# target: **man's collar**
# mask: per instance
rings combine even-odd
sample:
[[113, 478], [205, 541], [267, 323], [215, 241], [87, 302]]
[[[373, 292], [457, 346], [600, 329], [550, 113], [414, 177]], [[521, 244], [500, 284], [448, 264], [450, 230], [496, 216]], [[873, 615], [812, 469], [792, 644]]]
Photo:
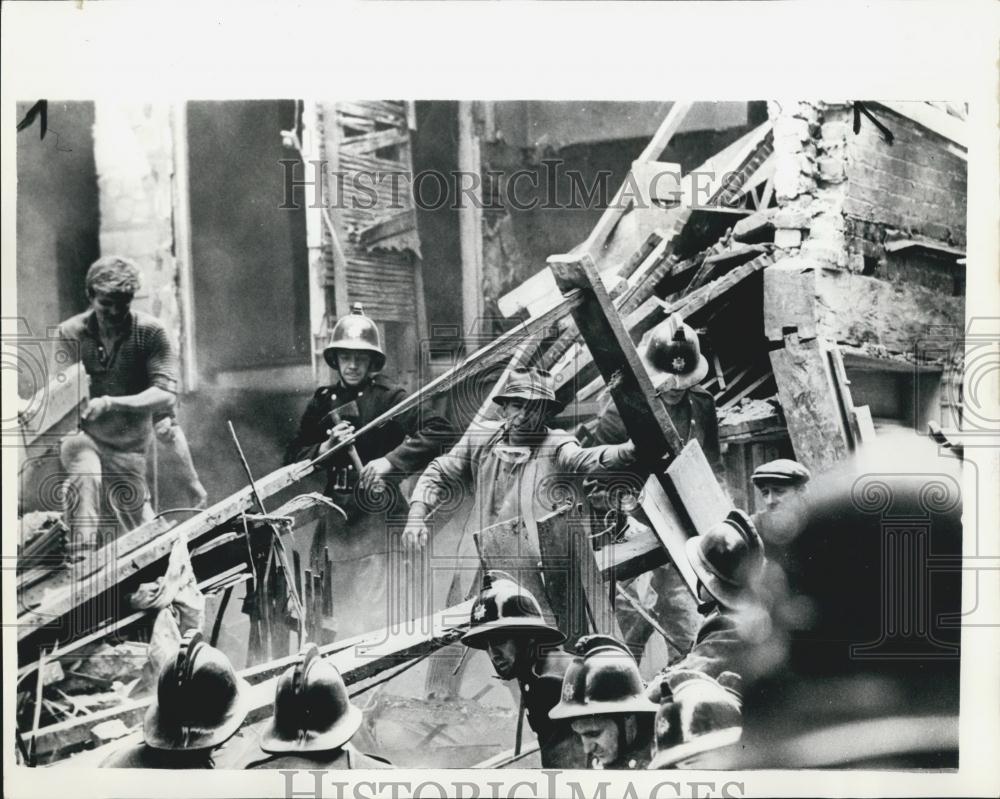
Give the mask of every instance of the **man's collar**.
[[[92, 307], [85, 312], [84, 323], [84, 329], [95, 338], [99, 339], [100, 335], [99, 325], [96, 313]], [[117, 336], [122, 337], [131, 331], [135, 318], [135, 310], [130, 310], [121, 329]]]

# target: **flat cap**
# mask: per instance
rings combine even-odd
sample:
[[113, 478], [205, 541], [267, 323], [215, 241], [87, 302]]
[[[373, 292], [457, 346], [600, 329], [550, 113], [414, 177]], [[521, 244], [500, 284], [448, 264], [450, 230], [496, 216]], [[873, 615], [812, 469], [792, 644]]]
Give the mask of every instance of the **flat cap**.
[[761, 465], [751, 474], [751, 481], [756, 485], [763, 483], [777, 483], [793, 485], [806, 483], [810, 480], [811, 474], [807, 468], [792, 459], [777, 459]]

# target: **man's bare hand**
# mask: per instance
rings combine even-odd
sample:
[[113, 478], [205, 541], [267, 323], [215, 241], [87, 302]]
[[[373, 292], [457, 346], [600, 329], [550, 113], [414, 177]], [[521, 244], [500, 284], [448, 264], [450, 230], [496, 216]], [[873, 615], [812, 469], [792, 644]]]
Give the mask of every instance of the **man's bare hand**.
[[319, 453], [324, 454], [338, 444], [350, 438], [354, 431], [354, 427], [350, 422], [342, 421], [327, 431], [328, 438], [320, 446]]
[[378, 492], [385, 489], [385, 478], [392, 470], [392, 464], [384, 457], [372, 460], [366, 464], [361, 472], [359, 479], [360, 488], [365, 491]]
[[82, 414], [82, 419], [86, 421], [95, 421], [109, 411], [112, 407], [112, 399], [106, 395], [89, 400]]
[[167, 442], [173, 441], [175, 435], [173, 421], [170, 417], [164, 417], [154, 424], [155, 434], [160, 441]]
[[429, 538], [429, 532], [425, 522], [422, 518], [416, 519], [411, 517], [408, 521], [402, 533], [401, 540], [405, 552], [415, 552], [422, 549], [427, 545]]

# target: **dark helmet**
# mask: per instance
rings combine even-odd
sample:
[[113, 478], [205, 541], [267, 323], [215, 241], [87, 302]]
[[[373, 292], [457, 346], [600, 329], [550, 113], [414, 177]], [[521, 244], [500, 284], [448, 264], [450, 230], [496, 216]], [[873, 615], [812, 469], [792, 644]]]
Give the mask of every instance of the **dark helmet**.
[[562, 643], [567, 635], [545, 622], [540, 605], [531, 592], [521, 586], [507, 573], [500, 571], [490, 571], [484, 576], [482, 589], [471, 613], [470, 628], [461, 639], [466, 646], [479, 649], [486, 649], [491, 635], [499, 633], [505, 636], [519, 636], [535, 638], [540, 644], [555, 645]]
[[210, 748], [224, 743], [239, 729], [249, 710], [249, 684], [236, 674], [230, 662], [222, 652], [204, 642], [201, 631], [191, 630], [182, 639], [177, 655], [160, 671], [156, 699], [144, 717], [144, 741], [151, 748], [169, 750], [189, 750]]
[[729, 607], [736, 608], [747, 604], [750, 592], [763, 571], [765, 561], [763, 543], [752, 521], [744, 511], [733, 509], [725, 520], [712, 528], [704, 535], [694, 537], [685, 542], [689, 562], [702, 584], [718, 601]]
[[331, 368], [338, 369], [336, 354], [339, 349], [372, 353], [371, 369], [375, 372], [381, 371], [385, 364], [386, 357], [382, 348], [379, 330], [374, 321], [366, 315], [360, 303], [354, 303], [351, 312], [339, 320], [332, 331], [328, 345], [324, 350], [324, 358]]
[[660, 387], [671, 389], [683, 389], [699, 384], [708, 374], [708, 362], [701, 353], [698, 337], [692, 328], [675, 317], [670, 317], [651, 331], [643, 355], [644, 361], [652, 370], [668, 376]]
[[555, 393], [554, 380], [550, 372], [536, 367], [520, 367], [511, 370], [506, 383], [493, 397], [493, 401], [499, 404], [512, 399], [519, 399], [527, 401], [545, 401], [551, 406], [558, 404]]
[[567, 719], [599, 715], [625, 713], [655, 713], [659, 706], [647, 699], [637, 664], [625, 646], [609, 636], [594, 635], [581, 638], [575, 648], [577, 656], [567, 669], [563, 681], [561, 700], [548, 714], [551, 719]]
[[278, 680], [275, 698], [275, 713], [270, 726], [261, 736], [261, 750], [272, 753], [328, 751], [340, 748], [350, 740], [362, 723], [362, 711], [350, 702], [346, 687], [336, 667], [321, 657], [317, 645], [313, 642], [303, 648], [295, 665], [287, 669]]

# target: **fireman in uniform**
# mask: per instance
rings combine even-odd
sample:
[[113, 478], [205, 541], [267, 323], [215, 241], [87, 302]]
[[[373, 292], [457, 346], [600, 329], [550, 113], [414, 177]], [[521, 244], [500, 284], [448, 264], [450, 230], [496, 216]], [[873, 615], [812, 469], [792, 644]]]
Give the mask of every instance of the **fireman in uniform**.
[[136, 746], [117, 751], [102, 763], [102, 767], [118, 768], [205, 769], [215, 768], [211, 754], [237, 733], [250, 708], [250, 685], [236, 674], [230, 662], [222, 652], [204, 642], [200, 631], [190, 630], [182, 640], [176, 657], [167, 663], [159, 675], [156, 698], [146, 713], [143, 728], [144, 742]]
[[520, 690], [522, 711], [539, 741], [542, 768], [584, 768], [583, 750], [568, 722], [550, 720], [549, 712], [559, 701], [564, 673], [571, 659], [569, 655], [557, 647], [566, 640], [565, 634], [545, 622], [540, 606], [531, 592], [520, 586], [506, 572], [490, 571], [484, 576], [482, 589], [471, 613], [471, 626], [461, 640], [468, 647], [487, 651], [497, 675], [502, 680], [516, 679]]
[[569, 720], [574, 731], [579, 737], [589, 764], [592, 768], [615, 769], [646, 769], [652, 757], [654, 717], [659, 707], [647, 698], [637, 664], [625, 645], [606, 635], [593, 635], [580, 638], [575, 648], [577, 656], [567, 670], [563, 680], [561, 700], [549, 714], [552, 720]]
[[[345, 637], [389, 626], [388, 568], [389, 520], [406, 518], [407, 505], [398, 487], [402, 478], [419, 471], [452, 442], [451, 427], [435, 400], [398, 416], [360, 436], [354, 444], [363, 466], [359, 474], [345, 448], [328, 459], [326, 493], [346, 512], [347, 523], [337, 523], [332, 514], [318, 524], [309, 557], [315, 571], [323, 565], [323, 548], [328, 548], [334, 564], [333, 585], [336, 636]], [[286, 450], [286, 464], [319, 457], [406, 398], [406, 391], [381, 373], [386, 361], [378, 329], [359, 304], [355, 304], [351, 313], [339, 320], [324, 351], [325, 362], [338, 372], [337, 382], [318, 388], [303, 414], [297, 435]], [[338, 409], [347, 405], [356, 414], [334, 421]]]
[[350, 702], [345, 683], [335, 666], [320, 657], [318, 647], [313, 643], [303, 648], [295, 664], [287, 669], [278, 680], [275, 697], [275, 714], [269, 726], [261, 735], [260, 748], [270, 756], [247, 764], [246, 769], [330, 769], [339, 770], [392, 768], [386, 761], [359, 752], [349, 743], [362, 724], [362, 711]]
[[[639, 356], [682, 441], [697, 440], [715, 475], [721, 475], [719, 432], [714, 397], [698, 385], [708, 374], [708, 363], [701, 351], [697, 333], [677, 316], [671, 316], [651, 331]], [[616, 614], [625, 640], [637, 661], [641, 660], [647, 642], [654, 631], [653, 627], [633, 605], [638, 604], [657, 620], [669, 636], [667, 645], [671, 661], [681, 658], [693, 641], [699, 622], [696, 604], [676, 567], [670, 563], [652, 570], [646, 590], [639, 590], [643, 583], [637, 579], [623, 583], [622, 588], [632, 599], [620, 596], [616, 600]], [[624, 442], [629, 437], [616, 407], [609, 397], [594, 421], [585, 427], [581, 439], [590, 444], [609, 444]], [[605, 493], [598, 489], [591, 496], [592, 505], [600, 510]], [[630, 524], [649, 524], [641, 510], [635, 510]], [[640, 474], [637, 481], [640, 486], [647, 474]]]

